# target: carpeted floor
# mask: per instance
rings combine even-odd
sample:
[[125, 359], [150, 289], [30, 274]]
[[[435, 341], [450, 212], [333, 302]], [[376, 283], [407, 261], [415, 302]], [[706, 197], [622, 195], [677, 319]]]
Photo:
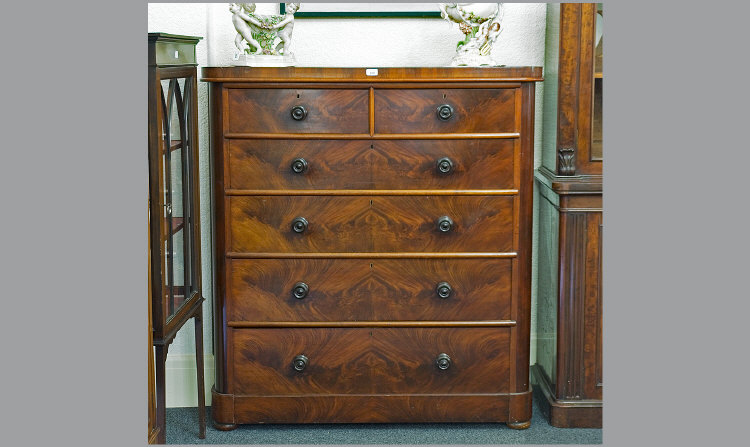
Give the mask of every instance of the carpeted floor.
[[197, 438], [198, 430], [197, 408], [168, 408], [166, 416], [167, 433], [166, 438], [168, 444], [602, 444], [602, 429], [561, 429], [550, 426], [541, 413], [536, 399], [534, 399], [532, 423], [528, 430], [514, 430], [501, 423], [495, 424], [477, 423], [403, 424], [316, 424], [294, 425], [289, 424], [241, 425], [235, 430], [227, 432], [215, 430], [211, 425], [210, 412], [208, 407], [206, 438], [202, 440]]

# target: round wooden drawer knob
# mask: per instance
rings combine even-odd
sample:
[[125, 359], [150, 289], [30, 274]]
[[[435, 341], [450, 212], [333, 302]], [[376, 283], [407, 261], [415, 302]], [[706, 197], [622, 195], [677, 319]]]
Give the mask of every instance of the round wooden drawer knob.
[[301, 354], [296, 356], [293, 360], [293, 366], [296, 371], [303, 371], [307, 366], [309, 362], [308, 358], [304, 355]]
[[437, 367], [441, 370], [448, 370], [451, 365], [451, 358], [446, 353], [442, 353], [437, 356], [436, 363]]
[[308, 162], [303, 158], [298, 158], [292, 161], [291, 168], [294, 173], [300, 174], [305, 172], [308, 168]]
[[302, 106], [294, 106], [291, 110], [291, 115], [294, 120], [300, 121], [306, 118], [307, 114], [307, 110]]
[[306, 283], [302, 282], [299, 282], [294, 285], [293, 289], [293, 293], [294, 297], [298, 299], [302, 299], [306, 297], [309, 291], [309, 287]]
[[452, 291], [452, 288], [448, 282], [439, 282], [441, 283], [437, 284], [436, 291], [439, 297], [443, 299], [447, 299], [451, 295]]
[[437, 160], [437, 169], [440, 174], [450, 174], [453, 170], [454, 166], [452, 161], [449, 157], [445, 157]]
[[439, 231], [445, 233], [450, 232], [454, 227], [454, 223], [452, 219], [448, 216], [443, 216], [439, 218], [437, 222], [437, 226]]
[[308, 221], [303, 217], [296, 217], [292, 222], [292, 230], [297, 233], [302, 233], [307, 230], [308, 226]]
[[447, 104], [443, 104], [438, 107], [437, 112], [438, 118], [444, 121], [445, 121], [449, 119], [453, 116], [453, 107]]

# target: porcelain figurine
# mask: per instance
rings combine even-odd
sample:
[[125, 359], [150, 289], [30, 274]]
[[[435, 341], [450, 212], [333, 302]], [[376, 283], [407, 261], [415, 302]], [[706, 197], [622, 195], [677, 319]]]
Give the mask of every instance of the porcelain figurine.
[[295, 61], [294, 55], [290, 51], [291, 39], [294, 26], [294, 14], [299, 8], [299, 3], [292, 3], [286, 4], [286, 10], [284, 15], [263, 15], [255, 14], [256, 7], [254, 3], [230, 3], [229, 9], [232, 14], [232, 21], [237, 34], [234, 42], [239, 52], [235, 56], [235, 65], [264, 66], [283, 66], [294, 65]]
[[442, 18], [458, 24], [461, 31], [465, 34], [465, 39], [457, 43], [457, 52], [449, 66], [497, 66], [496, 61], [490, 56], [492, 46], [502, 30], [501, 23], [503, 8], [503, 3], [439, 3]]

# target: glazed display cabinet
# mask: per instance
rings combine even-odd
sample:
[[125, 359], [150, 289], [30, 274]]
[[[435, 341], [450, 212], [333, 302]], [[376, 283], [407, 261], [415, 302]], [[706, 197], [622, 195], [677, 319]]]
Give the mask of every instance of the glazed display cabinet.
[[150, 274], [149, 279], [151, 310], [150, 333], [154, 347], [155, 392], [148, 392], [156, 401], [149, 403], [149, 441], [165, 444], [165, 365], [168, 348], [178, 332], [189, 319], [194, 318], [199, 410], [199, 437], [205, 437], [205, 404], [203, 378], [202, 291], [201, 283], [198, 170], [197, 91], [195, 48], [200, 38], [159, 33], [148, 33], [148, 129]]
[[536, 363], [531, 369], [543, 411], [555, 427], [601, 427], [603, 380], [602, 349], [602, 229], [602, 167], [603, 17], [601, 5], [590, 3], [574, 4], [565, 3], [547, 5], [547, 54], [545, 63], [544, 136], [542, 163], [536, 174], [539, 205], [539, 231]]

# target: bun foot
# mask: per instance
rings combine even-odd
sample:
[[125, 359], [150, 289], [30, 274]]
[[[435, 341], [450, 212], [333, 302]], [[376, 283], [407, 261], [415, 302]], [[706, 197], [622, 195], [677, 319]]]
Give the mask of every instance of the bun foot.
[[530, 419], [529, 421], [513, 422], [507, 422], [507, 426], [512, 429], [519, 430], [528, 429], [530, 426]]
[[237, 428], [237, 424], [225, 424], [219, 423], [215, 421], [212, 421], [212, 425], [218, 430], [223, 431], [229, 431], [233, 430]]

